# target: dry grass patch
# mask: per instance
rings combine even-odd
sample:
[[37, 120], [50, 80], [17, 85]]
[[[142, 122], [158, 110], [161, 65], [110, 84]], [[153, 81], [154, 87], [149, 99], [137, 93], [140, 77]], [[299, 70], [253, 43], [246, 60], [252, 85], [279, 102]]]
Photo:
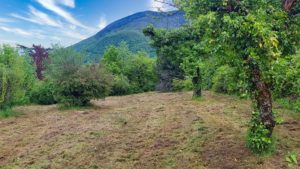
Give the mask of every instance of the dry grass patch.
[[61, 110], [55, 106], [30, 106], [20, 107], [15, 110], [24, 114], [18, 118], [0, 119], [0, 168], [114, 168], [138, 168], [150, 168], [178, 168], [245, 169], [278, 169], [287, 168], [287, 163], [284, 158], [288, 152], [300, 152], [300, 130], [299, 117], [292, 112], [282, 109], [277, 110], [283, 117], [285, 123], [275, 128], [275, 134], [278, 141], [277, 151], [270, 157], [258, 157], [249, 152], [245, 145], [245, 135], [248, 121], [251, 114], [251, 103], [247, 100], [240, 100], [235, 97], [221, 95], [206, 91], [202, 100], [192, 100], [192, 93], [188, 92], [176, 93], [151, 93], [147, 93], [118, 97], [110, 97], [105, 100], [94, 101], [94, 108], [75, 110]]

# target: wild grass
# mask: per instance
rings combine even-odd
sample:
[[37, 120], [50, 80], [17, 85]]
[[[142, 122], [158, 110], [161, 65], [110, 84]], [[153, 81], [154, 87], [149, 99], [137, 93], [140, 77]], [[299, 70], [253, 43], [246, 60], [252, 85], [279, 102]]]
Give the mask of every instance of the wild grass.
[[10, 108], [6, 108], [8, 109], [0, 110], [0, 118], [3, 118], [16, 117], [21, 115], [21, 113], [15, 111]]

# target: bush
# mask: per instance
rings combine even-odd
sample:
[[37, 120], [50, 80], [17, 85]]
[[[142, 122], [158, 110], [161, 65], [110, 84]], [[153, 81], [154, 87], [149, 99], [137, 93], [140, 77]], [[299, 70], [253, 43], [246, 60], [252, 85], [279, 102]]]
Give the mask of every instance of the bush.
[[106, 69], [110, 72], [115, 76], [111, 95], [122, 95], [134, 93], [144, 92], [154, 90], [157, 82], [157, 77], [155, 63], [155, 59], [151, 58], [146, 54], [142, 52], [132, 53], [129, 49], [126, 43], [122, 42], [119, 47], [112, 46], [107, 49], [101, 61], [105, 65]]
[[295, 54], [297, 55], [289, 56], [284, 58], [280, 58], [273, 62], [272, 64], [272, 68], [270, 72], [272, 76], [273, 80], [273, 96], [276, 98], [295, 97], [300, 97], [300, 53]]
[[175, 91], [190, 91], [194, 89], [192, 81], [190, 78], [188, 78], [184, 80], [176, 79], [174, 79], [172, 85], [172, 90]]
[[300, 98], [296, 99], [282, 98], [283, 99], [278, 99], [276, 100], [278, 104], [279, 104], [284, 107], [288, 109], [290, 109], [297, 112], [300, 112]]
[[55, 87], [53, 83], [48, 81], [38, 81], [34, 86], [32, 92], [31, 90], [31, 95], [30, 99], [32, 103], [34, 103], [44, 105], [48, 105], [55, 104], [57, 103], [54, 97], [55, 89]]
[[236, 92], [237, 87], [236, 84], [238, 80], [237, 79], [236, 75], [235, 70], [227, 65], [226, 65], [218, 68], [214, 75], [212, 79], [213, 84], [212, 89], [217, 92], [224, 93], [231, 93]]
[[119, 76], [115, 76], [113, 82], [111, 93], [111, 95], [115, 96], [118, 95], [124, 95], [132, 93], [131, 85], [130, 85], [129, 81], [126, 76], [121, 75]]
[[247, 135], [247, 147], [255, 153], [262, 155], [271, 153], [274, 149], [274, 141], [271, 136], [270, 138], [269, 136], [269, 132], [261, 122], [260, 119], [259, 113], [257, 112], [253, 112], [252, 114], [252, 118], [250, 122], [250, 124]]
[[51, 63], [47, 65], [46, 74], [46, 78], [52, 82], [53, 82], [55, 90], [55, 100], [59, 103], [66, 107], [79, 106], [85, 106], [89, 103], [91, 99], [103, 98], [109, 94], [111, 86], [112, 76], [106, 71], [102, 65], [92, 64], [94, 65], [84, 65], [81, 54], [69, 48], [61, 48], [57, 47], [50, 52], [50, 57]]
[[87, 106], [91, 99], [103, 98], [109, 94], [112, 80], [111, 75], [105, 71], [103, 67], [99, 65], [88, 65], [80, 68], [77, 72], [61, 81], [56, 84], [56, 99], [65, 106]]

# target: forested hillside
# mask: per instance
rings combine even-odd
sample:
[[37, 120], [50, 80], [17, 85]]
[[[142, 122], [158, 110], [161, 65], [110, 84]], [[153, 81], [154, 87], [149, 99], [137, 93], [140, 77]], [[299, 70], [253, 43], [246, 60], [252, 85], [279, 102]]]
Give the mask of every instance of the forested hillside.
[[83, 52], [87, 55], [86, 61], [99, 61], [103, 55], [106, 48], [112, 45], [119, 45], [123, 41], [127, 43], [131, 51], [135, 52], [139, 51], [143, 51], [151, 55], [151, 56], [155, 56], [155, 51], [149, 44], [149, 39], [143, 35], [142, 31], [147, 25], [152, 25], [158, 28], [174, 29], [179, 27], [186, 23], [183, 12], [178, 11], [168, 12], [158, 12], [147, 11], [143, 12], [140, 12], [127, 17], [121, 19], [112, 23], [102, 30], [95, 35], [72, 46], [74, 48], [78, 51]]

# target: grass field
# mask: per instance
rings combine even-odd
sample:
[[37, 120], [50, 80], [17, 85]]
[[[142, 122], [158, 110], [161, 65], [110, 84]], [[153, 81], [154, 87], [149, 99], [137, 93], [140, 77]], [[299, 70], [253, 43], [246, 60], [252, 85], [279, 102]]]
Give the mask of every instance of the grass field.
[[285, 157], [289, 153], [300, 153], [300, 119], [299, 114], [274, 106], [279, 115], [283, 118], [283, 123], [275, 128], [274, 134], [277, 141], [277, 149], [272, 156], [260, 157], [251, 153], [245, 146], [245, 136], [252, 109], [250, 101], [205, 91], [203, 99], [197, 100], [192, 100], [192, 93], [188, 92], [176, 93], [157, 93], [153, 92], [120, 97], [110, 97], [106, 99], [92, 102], [96, 106], [86, 109], [61, 110], [56, 106], [32, 106], [18, 107], [14, 110], [22, 114], [18, 117], [0, 119], [0, 168], [13, 168], [19, 169], [30, 168], [34, 169], [43, 168], [79, 168], [94, 169], [98, 168], [111, 169], [127, 169], [131, 168], [142, 169], [168, 168], [185, 169], [193, 168], [206, 169], [273, 169], [300, 168], [300, 166], [294, 165], [288, 167]]

